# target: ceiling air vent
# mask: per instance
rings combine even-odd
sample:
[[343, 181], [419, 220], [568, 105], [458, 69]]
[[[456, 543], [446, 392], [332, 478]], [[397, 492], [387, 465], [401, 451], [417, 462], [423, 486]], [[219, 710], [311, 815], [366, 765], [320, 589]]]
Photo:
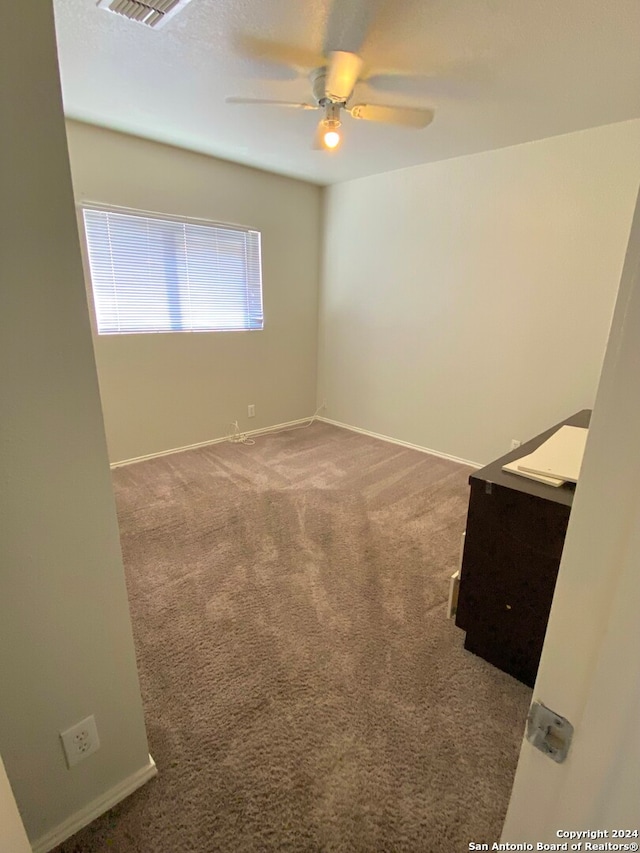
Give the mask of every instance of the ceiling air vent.
[[188, 4], [191, 0], [98, 0], [97, 6], [137, 22], [156, 29], [162, 26], [171, 18]]

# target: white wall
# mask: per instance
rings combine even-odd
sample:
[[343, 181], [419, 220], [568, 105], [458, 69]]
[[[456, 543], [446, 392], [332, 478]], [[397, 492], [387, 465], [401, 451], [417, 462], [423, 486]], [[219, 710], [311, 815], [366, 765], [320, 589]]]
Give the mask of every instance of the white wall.
[[322, 288], [318, 400], [326, 399], [330, 418], [483, 464], [508, 450], [511, 437], [525, 440], [577, 410], [593, 404], [627, 242], [640, 175], [640, 119], [504, 149], [379, 175], [330, 187], [326, 195], [326, 234]]
[[[637, 447], [640, 424], [640, 388], [637, 377], [640, 360], [640, 195], [638, 202], [579, 483], [574, 500], [534, 692], [535, 698], [571, 721], [575, 730], [566, 762], [558, 765], [527, 742], [523, 742], [502, 840], [512, 842], [558, 842], [557, 830], [597, 830], [638, 829], [638, 804], [640, 800], [640, 736], [638, 732], [638, 699], [640, 695], [640, 620], [640, 458]], [[637, 842], [637, 838], [620, 839], [621, 843]]]
[[[0, 90], [2, 185], [0, 196], [0, 349], [2, 410], [0, 456], [0, 751], [29, 837], [36, 840], [148, 764], [148, 754], [86, 302], [64, 128], [51, 4], [34, 0], [4, 6], [0, 34]], [[72, 770], [67, 769], [58, 733], [91, 713], [95, 715], [101, 741], [101, 749]]]
[[[230, 421], [238, 420], [241, 429], [255, 429], [309, 416], [315, 409], [316, 379], [318, 274], [320, 252], [321, 189], [317, 186], [83, 124], [68, 122], [67, 128], [74, 189], [77, 202], [87, 200], [246, 225], [262, 231], [264, 331], [103, 336], [93, 336], [110, 458], [117, 461], [205, 441], [228, 434]], [[256, 405], [256, 418], [247, 419], [247, 404]]]

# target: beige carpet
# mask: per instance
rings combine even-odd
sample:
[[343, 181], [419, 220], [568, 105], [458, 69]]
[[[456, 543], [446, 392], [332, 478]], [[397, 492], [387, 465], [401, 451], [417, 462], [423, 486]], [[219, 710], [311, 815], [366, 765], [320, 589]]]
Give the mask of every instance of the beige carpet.
[[457, 566], [460, 537], [466, 517], [469, 468], [317, 422], [307, 429], [260, 437], [254, 446], [222, 444], [117, 469], [114, 480], [150, 748], [160, 776], [59, 848], [60, 852], [108, 851], [150, 853], [277, 851], [418, 851], [444, 853], [468, 850], [469, 841], [498, 841], [508, 800], [530, 696], [528, 688], [463, 650], [463, 634], [445, 619], [448, 578]]

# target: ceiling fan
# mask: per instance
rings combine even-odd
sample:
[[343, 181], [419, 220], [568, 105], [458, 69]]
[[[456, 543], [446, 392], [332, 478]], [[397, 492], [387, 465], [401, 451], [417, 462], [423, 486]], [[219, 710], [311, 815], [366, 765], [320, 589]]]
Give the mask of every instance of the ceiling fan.
[[419, 129], [427, 126], [433, 119], [434, 111], [426, 108], [369, 104], [349, 105], [356, 83], [361, 79], [360, 75], [363, 67], [363, 61], [359, 55], [349, 51], [337, 50], [328, 52], [326, 64], [312, 70], [309, 76], [312, 86], [313, 103], [301, 103], [238, 97], [227, 97], [225, 102], [236, 104], [265, 104], [304, 110], [322, 110], [324, 114], [317, 128], [314, 144], [315, 148], [334, 149], [340, 144], [341, 113], [346, 111], [352, 118]]

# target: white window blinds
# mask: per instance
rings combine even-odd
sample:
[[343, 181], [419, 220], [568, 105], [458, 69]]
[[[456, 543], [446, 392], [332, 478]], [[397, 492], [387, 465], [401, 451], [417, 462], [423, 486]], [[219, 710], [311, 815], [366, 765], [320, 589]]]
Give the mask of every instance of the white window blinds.
[[263, 329], [260, 232], [237, 227], [175, 218], [156, 217], [136, 212], [84, 206], [83, 212], [98, 330], [98, 334]]

